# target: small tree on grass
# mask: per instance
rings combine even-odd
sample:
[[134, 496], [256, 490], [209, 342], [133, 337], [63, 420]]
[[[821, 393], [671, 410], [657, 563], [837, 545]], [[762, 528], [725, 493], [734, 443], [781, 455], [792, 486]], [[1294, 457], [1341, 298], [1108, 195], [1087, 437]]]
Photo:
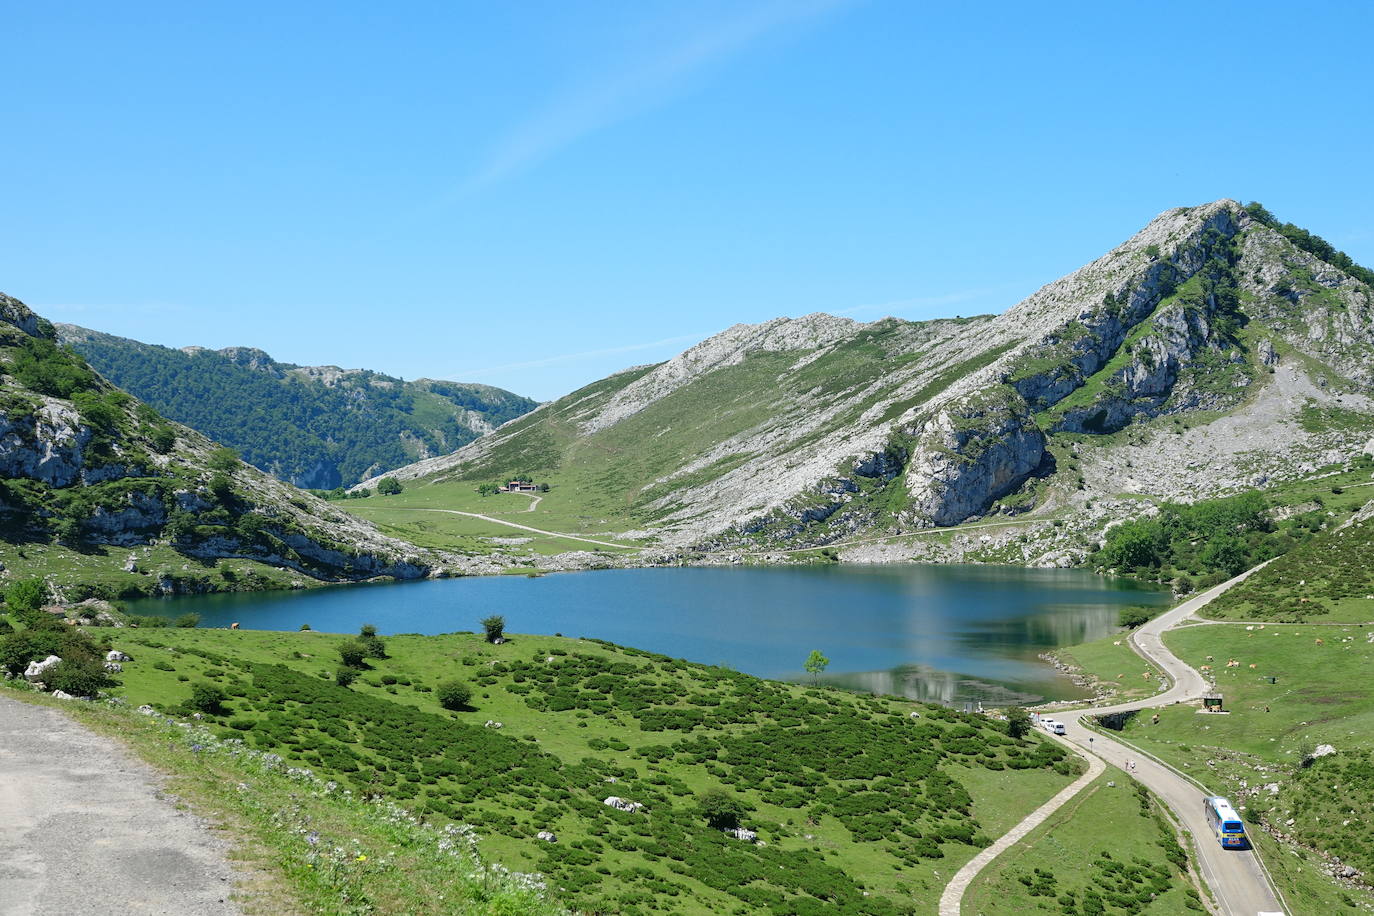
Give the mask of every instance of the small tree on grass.
[[187, 613], [178, 617], [175, 622], [175, 626], [181, 628], [196, 628], [199, 624], [201, 618], [199, 614], [193, 613]]
[[708, 790], [697, 797], [698, 810], [710, 826], [717, 829], [728, 830], [738, 827], [740, 818], [748, 810], [742, 801], [721, 789], [717, 788]]
[[368, 654], [366, 647], [358, 640], [348, 640], [339, 644], [338, 651], [341, 660], [344, 666], [355, 669], [361, 669], [366, 667]]
[[187, 705], [193, 709], [205, 714], [218, 715], [224, 712], [224, 703], [227, 697], [223, 690], [213, 684], [201, 681], [192, 685], [190, 698]]
[[15, 582], [7, 587], [4, 592], [4, 602], [13, 611], [20, 614], [37, 611], [41, 608], [46, 597], [46, 586], [43, 580], [39, 578], [30, 578]]
[[1134, 629], [1148, 622], [1153, 616], [1150, 609], [1142, 606], [1132, 606], [1119, 609], [1119, 625]]
[[336, 669], [335, 676], [335, 681], [339, 686], [348, 687], [359, 677], [359, 670], [345, 666], [341, 666]]
[[365, 624], [361, 627], [358, 641], [364, 648], [369, 657], [380, 659], [387, 658], [384, 641], [378, 635], [376, 626], [371, 624]]
[[819, 650], [812, 650], [804, 664], [804, 668], [812, 677], [813, 684], [818, 682], [820, 676], [827, 668], [829, 664], [829, 659], [822, 654]]
[[100, 690], [114, 685], [101, 663], [90, 659], [65, 658], [43, 675], [44, 682], [50, 690], [60, 690], [72, 696], [83, 697], [94, 697]]
[[221, 447], [213, 450], [208, 457], [207, 464], [212, 470], [227, 473], [235, 471], [240, 465], [239, 455], [233, 448]]
[[1031, 731], [1031, 721], [1028, 713], [1023, 707], [1013, 707], [1007, 711], [1007, 732], [1010, 737], [1020, 739]]
[[484, 629], [486, 638], [488, 642], [494, 643], [504, 638], [503, 636], [505, 623], [504, 617], [500, 615], [492, 615], [483, 619], [481, 623]]
[[437, 699], [442, 707], [449, 710], [460, 710], [469, 708], [472, 692], [471, 688], [467, 683], [457, 680], [452, 680], [441, 683], [436, 690]]
[[377, 491], [379, 495], [387, 496], [396, 495], [402, 492], [404, 488], [398, 481], [391, 477], [384, 477], [378, 482]]

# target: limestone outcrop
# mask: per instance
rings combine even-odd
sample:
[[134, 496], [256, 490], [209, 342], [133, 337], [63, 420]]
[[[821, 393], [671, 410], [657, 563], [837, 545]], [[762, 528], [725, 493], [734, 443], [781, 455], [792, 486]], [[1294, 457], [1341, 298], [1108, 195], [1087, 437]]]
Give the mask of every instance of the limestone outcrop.
[[[508, 472], [580, 470], [588, 479], [605, 480], [662, 547], [706, 551], [746, 546], [828, 544], [854, 537], [956, 523], [987, 514], [1085, 507], [1125, 491], [1187, 497], [1225, 494], [1256, 479], [1292, 478], [1365, 444], [1374, 432], [1374, 289], [1303, 247], [1260, 210], [1221, 200], [1163, 212], [1131, 239], [998, 315], [915, 323], [888, 318], [865, 324], [822, 314], [733, 327], [662, 364], [626, 370], [540, 408], [457, 451], [391, 472], [397, 479], [484, 479]], [[1071, 563], [1079, 544], [1044, 552], [1045, 562]]]

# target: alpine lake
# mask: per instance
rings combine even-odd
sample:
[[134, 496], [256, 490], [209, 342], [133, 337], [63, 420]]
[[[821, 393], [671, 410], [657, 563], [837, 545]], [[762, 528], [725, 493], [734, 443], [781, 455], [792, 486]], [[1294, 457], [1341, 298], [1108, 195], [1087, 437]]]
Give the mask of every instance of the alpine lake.
[[185, 596], [128, 602], [129, 613], [173, 618], [198, 613], [201, 626], [295, 631], [306, 625], [317, 631], [352, 633], [370, 622], [383, 634], [475, 631], [488, 614], [504, 615], [507, 633], [594, 638], [770, 678], [804, 680], [803, 663], [813, 649], [831, 659], [822, 681], [839, 687], [966, 707], [1077, 698], [1083, 692], [1037, 656], [1050, 650], [1104, 637], [1117, 629], [1120, 608], [1131, 606], [1167, 607], [1172, 596], [1129, 580], [1105, 578], [1086, 571], [975, 565], [831, 565], [810, 567], [658, 568], [443, 579], [380, 585], [354, 585], [285, 592]]

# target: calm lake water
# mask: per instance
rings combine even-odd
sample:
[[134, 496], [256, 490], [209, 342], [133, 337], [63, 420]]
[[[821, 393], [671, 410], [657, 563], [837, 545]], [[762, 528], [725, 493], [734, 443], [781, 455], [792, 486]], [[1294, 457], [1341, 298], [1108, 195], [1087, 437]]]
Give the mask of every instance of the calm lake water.
[[201, 614], [201, 626], [296, 630], [304, 623], [319, 631], [353, 632], [370, 622], [385, 634], [478, 630], [481, 617], [504, 614], [508, 632], [590, 637], [774, 678], [801, 679], [803, 660], [815, 648], [831, 659], [826, 681], [851, 687], [958, 705], [974, 702], [1026, 702], [1079, 695], [1072, 685], [1035, 657], [1044, 650], [1102, 637], [1112, 631], [1123, 605], [1168, 605], [1169, 594], [1078, 570], [1035, 570], [1016, 567], [931, 565], [837, 566], [795, 568], [674, 568], [594, 571], [541, 576], [477, 577], [395, 584], [335, 587], [296, 592], [194, 596], [129, 602], [130, 612], [173, 617], [189, 612]]

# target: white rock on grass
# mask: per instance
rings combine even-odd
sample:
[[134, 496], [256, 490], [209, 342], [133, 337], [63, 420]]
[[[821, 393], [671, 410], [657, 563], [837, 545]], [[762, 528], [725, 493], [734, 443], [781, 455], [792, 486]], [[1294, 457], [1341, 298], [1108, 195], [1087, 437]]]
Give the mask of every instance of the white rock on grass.
[[644, 810], [645, 806], [641, 803], [615, 796], [611, 796], [604, 799], [603, 804], [627, 812], [636, 812]]
[[29, 664], [25, 671], [24, 676], [29, 682], [38, 682], [42, 680], [45, 673], [63, 660], [57, 655], [50, 655], [42, 661], [34, 661]]

